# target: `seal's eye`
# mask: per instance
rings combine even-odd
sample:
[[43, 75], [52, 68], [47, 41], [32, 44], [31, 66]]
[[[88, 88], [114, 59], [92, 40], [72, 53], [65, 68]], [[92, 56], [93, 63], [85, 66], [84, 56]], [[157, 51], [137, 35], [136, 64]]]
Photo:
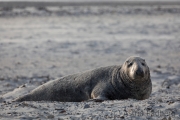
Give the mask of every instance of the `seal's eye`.
[[130, 67], [134, 64], [132, 62], [128, 64], [128, 67]]
[[145, 63], [141, 63], [143, 67], [144, 65], [145, 67]]

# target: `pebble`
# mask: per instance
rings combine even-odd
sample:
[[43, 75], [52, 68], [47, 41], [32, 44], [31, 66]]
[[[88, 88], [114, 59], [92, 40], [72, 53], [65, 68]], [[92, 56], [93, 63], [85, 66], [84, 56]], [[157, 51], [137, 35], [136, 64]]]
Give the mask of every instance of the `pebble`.
[[54, 118], [54, 115], [48, 115], [47, 118], [50, 119]]
[[84, 109], [89, 108], [90, 108], [89, 104], [85, 104], [84, 107]]

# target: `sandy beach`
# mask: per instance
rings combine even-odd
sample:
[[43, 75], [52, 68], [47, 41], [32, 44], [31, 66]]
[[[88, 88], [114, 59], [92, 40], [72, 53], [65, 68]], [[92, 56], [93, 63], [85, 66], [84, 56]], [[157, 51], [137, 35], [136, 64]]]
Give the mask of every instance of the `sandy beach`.
[[[156, 6], [69, 6], [59, 7], [55, 6], [37, 7], [11, 8], [0, 7], [0, 97], [0, 119], [64, 119], [101, 120], [106, 119], [147, 120], [176, 120], [180, 119], [180, 33], [180, 6], [176, 5]], [[153, 87], [152, 93], [149, 99], [143, 100], [133, 100], [135, 99], [121, 100], [105, 101], [101, 103], [93, 102], [48, 102], [44, 101], [38, 102], [10, 102], [16, 97], [24, 95], [34, 88], [50, 80], [71, 74], [82, 72], [104, 66], [115, 65], [121, 65], [128, 56], [139, 56], [145, 59], [151, 71], [151, 76]]]

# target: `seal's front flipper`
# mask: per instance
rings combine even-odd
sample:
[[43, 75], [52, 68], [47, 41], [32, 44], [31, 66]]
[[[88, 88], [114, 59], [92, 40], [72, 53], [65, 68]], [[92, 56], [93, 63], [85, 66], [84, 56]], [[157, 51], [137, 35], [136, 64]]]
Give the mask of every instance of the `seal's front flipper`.
[[99, 99], [91, 99], [87, 100], [87, 102], [103, 102], [105, 100]]
[[109, 99], [107, 99], [107, 98], [100, 95], [100, 96], [95, 97], [97, 98], [89, 99], [88, 102], [92, 102], [90, 101], [95, 102], [102, 102]]
[[96, 102], [103, 102], [105, 100], [101, 99], [92, 99]]

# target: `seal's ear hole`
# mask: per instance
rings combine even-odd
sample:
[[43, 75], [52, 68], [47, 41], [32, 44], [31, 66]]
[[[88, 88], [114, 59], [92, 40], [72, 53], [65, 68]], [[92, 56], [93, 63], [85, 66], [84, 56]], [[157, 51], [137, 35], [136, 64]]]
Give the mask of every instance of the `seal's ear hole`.
[[142, 60], [145, 62], [145, 59]]

